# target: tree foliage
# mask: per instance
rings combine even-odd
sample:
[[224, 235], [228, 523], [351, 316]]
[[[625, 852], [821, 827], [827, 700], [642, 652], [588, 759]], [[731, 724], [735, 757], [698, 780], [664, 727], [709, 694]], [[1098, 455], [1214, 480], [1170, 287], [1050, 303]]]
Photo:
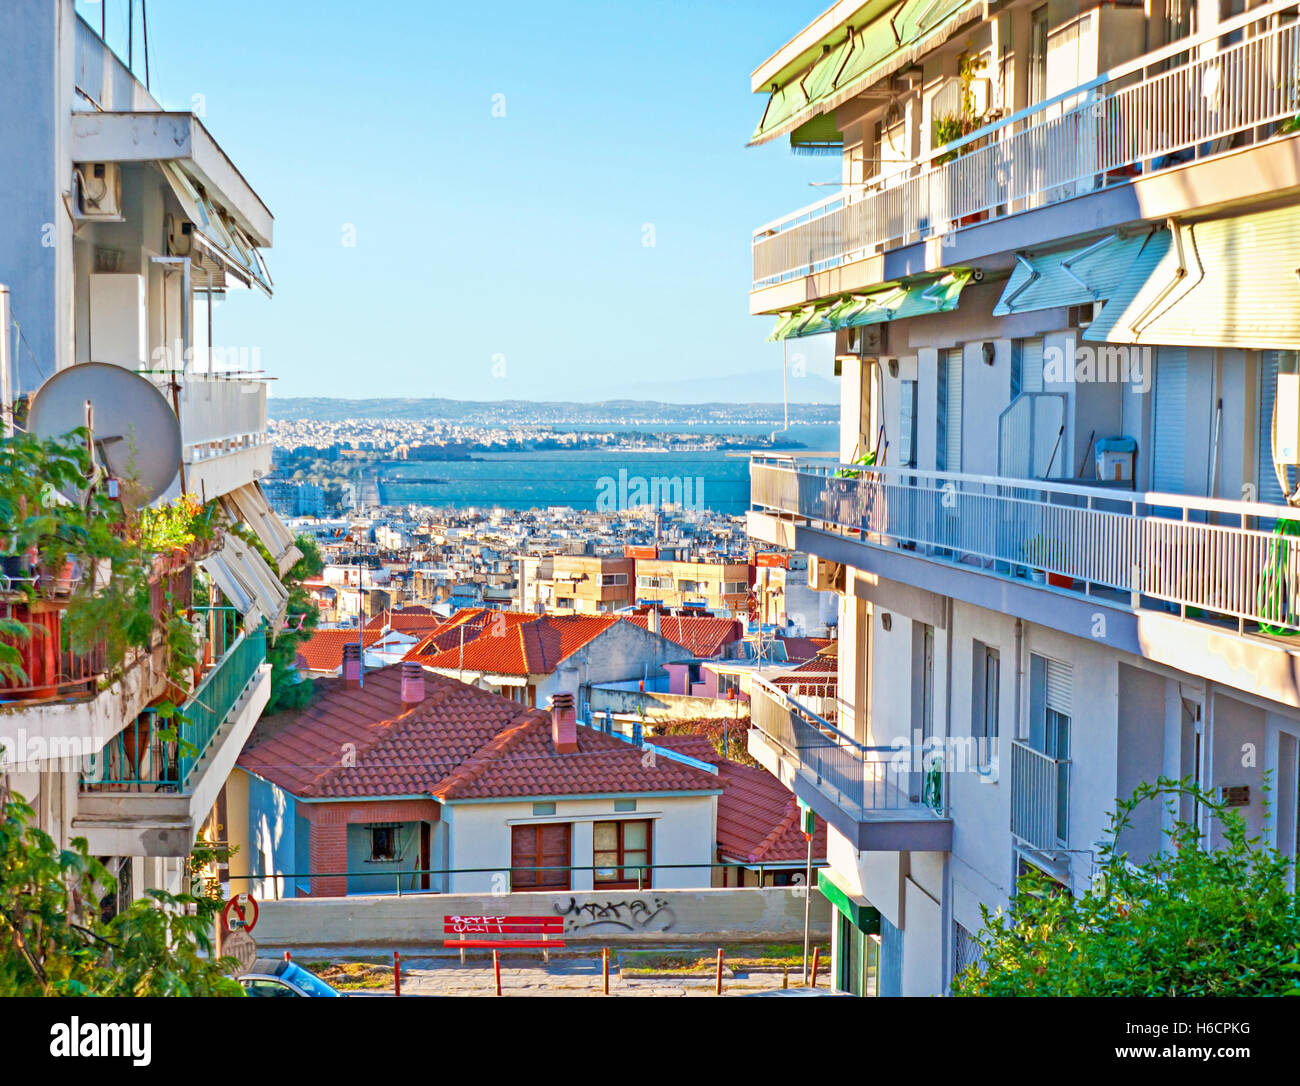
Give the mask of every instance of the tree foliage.
[[200, 893], [174, 894], [153, 890], [107, 922], [102, 919], [100, 901], [117, 890], [113, 876], [89, 854], [84, 838], [73, 839], [71, 848], [61, 850], [50, 836], [32, 825], [33, 809], [18, 795], [0, 790], [0, 997], [58, 995], [146, 996], [241, 995], [241, 987], [226, 975], [234, 960], [212, 958], [211, 934], [221, 902]]
[[[984, 925], [977, 939], [982, 960], [953, 979], [954, 995], [1123, 996], [1237, 996], [1285, 994], [1295, 989], [1300, 938], [1300, 909], [1288, 883], [1295, 862], [1250, 833], [1243, 817], [1191, 783], [1161, 777], [1155, 785], [1142, 784], [1129, 800], [1119, 802], [1097, 857], [1098, 868], [1091, 891], [1076, 897], [1044, 875], [1033, 873], [1021, 877], [1010, 916], [984, 908]], [[1171, 814], [1162, 849], [1136, 867], [1117, 844], [1140, 804], [1163, 801]], [[1218, 826], [1221, 843], [1212, 849], [1198, 826], [1173, 818], [1176, 803], [1188, 797], [1206, 809], [1211, 827]]]

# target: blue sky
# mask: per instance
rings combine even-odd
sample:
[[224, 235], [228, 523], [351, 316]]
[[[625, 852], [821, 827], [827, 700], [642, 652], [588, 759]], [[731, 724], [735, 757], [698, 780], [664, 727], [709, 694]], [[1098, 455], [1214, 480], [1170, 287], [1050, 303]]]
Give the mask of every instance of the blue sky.
[[[277, 287], [274, 301], [237, 291], [216, 312], [217, 341], [258, 350], [278, 395], [431, 396], [584, 400], [617, 395], [622, 387], [755, 373], [780, 374], [781, 347], [764, 343], [771, 321], [748, 316], [749, 236], [754, 227], [828, 193], [808, 183], [835, 179], [835, 158], [793, 156], [786, 143], [750, 150], [744, 146], [764, 104], [747, 86], [751, 70], [824, 8], [826, 0], [558, 4], [225, 0], [217, 7], [156, 1], [149, 6], [152, 88], [166, 108], [194, 109], [276, 215], [276, 238], [268, 259]], [[819, 343], [807, 372], [828, 373], [830, 353]], [[751, 398], [738, 380], [735, 399]]]

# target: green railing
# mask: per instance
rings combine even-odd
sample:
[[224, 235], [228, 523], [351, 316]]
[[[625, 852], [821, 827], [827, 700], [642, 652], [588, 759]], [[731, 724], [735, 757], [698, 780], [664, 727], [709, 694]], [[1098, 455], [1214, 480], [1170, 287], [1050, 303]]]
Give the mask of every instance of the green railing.
[[206, 752], [213, 738], [253, 679], [266, 657], [266, 626], [262, 624], [252, 631], [241, 634], [215, 667], [204, 679], [185, 704], [181, 712], [188, 719], [181, 723], [180, 734], [187, 744], [178, 757], [180, 781], [183, 790], [188, 786], [189, 776]]
[[[251, 632], [240, 633], [178, 712], [180, 718], [160, 719], [156, 709], [148, 709], [109, 741], [82, 777], [83, 791], [126, 791], [185, 792], [191, 775], [208, 750], [216, 734], [254, 678], [266, 655], [266, 632], [264, 624]], [[182, 741], [164, 738], [163, 731], [177, 731]]]

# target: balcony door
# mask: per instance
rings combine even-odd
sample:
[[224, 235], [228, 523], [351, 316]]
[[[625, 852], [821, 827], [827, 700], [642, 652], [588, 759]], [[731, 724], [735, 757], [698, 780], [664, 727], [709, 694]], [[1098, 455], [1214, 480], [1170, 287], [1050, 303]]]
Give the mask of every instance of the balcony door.
[[[1279, 732], [1278, 738], [1276, 847], [1281, 853], [1294, 859], [1300, 857], [1300, 737], [1288, 732]], [[1293, 891], [1295, 884], [1295, 868], [1290, 874]]]
[[1157, 349], [1152, 436], [1151, 490], [1179, 495], [1186, 492], [1185, 452], [1187, 439], [1187, 348], [1162, 346]]
[[1057, 763], [1054, 769], [1054, 816], [1056, 842], [1064, 847], [1068, 841], [1069, 789], [1069, 770], [1071, 754], [1072, 707], [1072, 668], [1070, 664], [1031, 653], [1030, 662], [1030, 711], [1028, 744], [1036, 751]]
[[[1179, 773], [1180, 779], [1189, 780], [1199, 788], [1203, 788], [1205, 780], [1205, 766], [1203, 706], [1199, 693], [1185, 693], [1181, 698], [1180, 748]], [[1201, 823], [1202, 805], [1194, 797], [1185, 795], [1179, 801], [1179, 820], [1199, 827]]]

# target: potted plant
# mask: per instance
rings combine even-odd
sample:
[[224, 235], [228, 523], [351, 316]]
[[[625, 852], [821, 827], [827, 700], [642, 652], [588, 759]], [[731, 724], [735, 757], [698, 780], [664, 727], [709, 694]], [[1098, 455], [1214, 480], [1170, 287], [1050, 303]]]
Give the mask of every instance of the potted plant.
[[1051, 572], [1047, 567], [1063, 565], [1066, 557], [1064, 544], [1061, 540], [1040, 535], [1023, 544], [1022, 550], [1030, 567], [1030, 577], [1037, 583], [1047, 583], [1055, 587], [1072, 588], [1074, 583], [1073, 576]]

